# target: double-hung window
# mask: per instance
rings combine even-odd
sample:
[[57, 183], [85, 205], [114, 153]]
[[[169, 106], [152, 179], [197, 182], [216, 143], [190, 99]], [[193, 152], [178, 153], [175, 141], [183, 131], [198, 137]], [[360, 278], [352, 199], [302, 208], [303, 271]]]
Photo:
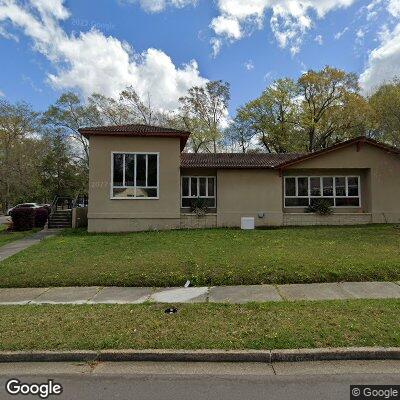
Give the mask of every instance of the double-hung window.
[[157, 199], [159, 196], [159, 153], [117, 153], [112, 153], [112, 198], [119, 199]]
[[216, 208], [216, 178], [214, 177], [183, 176], [182, 179], [181, 186], [182, 208], [188, 208], [192, 206], [193, 202], [197, 199], [202, 199], [207, 207], [212, 208]]
[[361, 201], [360, 176], [312, 176], [310, 177], [285, 177], [284, 192], [284, 205], [289, 208], [291, 207], [302, 208], [314, 204], [322, 199], [333, 207], [361, 207]]

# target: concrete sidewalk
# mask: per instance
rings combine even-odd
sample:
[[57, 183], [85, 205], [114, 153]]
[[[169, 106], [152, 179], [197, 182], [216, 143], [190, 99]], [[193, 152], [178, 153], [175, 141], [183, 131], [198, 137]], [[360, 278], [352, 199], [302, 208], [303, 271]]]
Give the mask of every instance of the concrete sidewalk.
[[53, 288], [12, 288], [0, 289], [0, 305], [53, 304], [140, 304], [145, 302], [172, 303], [222, 303], [241, 304], [251, 302], [315, 300], [379, 299], [393, 299], [400, 298], [400, 282], [344, 282], [342, 283], [300, 284], [286, 285], [275, 285], [212, 287], [166, 288], [135, 288], [113, 287], [75, 287]]
[[43, 230], [23, 239], [17, 240], [0, 247], [0, 262], [38, 243], [44, 239], [50, 237], [57, 235], [61, 230], [59, 229], [45, 229]]

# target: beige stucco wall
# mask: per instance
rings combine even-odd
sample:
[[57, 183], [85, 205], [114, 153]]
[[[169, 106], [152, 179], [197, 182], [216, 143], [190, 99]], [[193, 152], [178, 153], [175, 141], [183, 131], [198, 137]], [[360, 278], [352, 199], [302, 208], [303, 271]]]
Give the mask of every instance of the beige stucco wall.
[[[116, 137], [104, 136], [100, 137], [91, 136], [90, 141], [89, 205], [88, 216], [88, 231], [99, 232], [125, 231], [151, 229], [161, 229], [179, 227], [180, 221], [180, 138], [136, 137]], [[159, 199], [111, 199], [110, 193], [111, 183], [111, 152], [159, 152]]]
[[[156, 229], [169, 229], [193, 227], [240, 227], [241, 217], [254, 217], [256, 226], [279, 226], [283, 225], [369, 223], [400, 222], [400, 157], [383, 151], [365, 143], [358, 152], [356, 145], [344, 148], [287, 168], [282, 175], [361, 175], [362, 206], [358, 209], [337, 209], [334, 215], [327, 218], [304, 214], [298, 209], [283, 209], [283, 179], [278, 170], [258, 169], [204, 169], [180, 170], [180, 139], [163, 138], [91, 137], [90, 142], [90, 177], [88, 227], [89, 231], [104, 232], [117, 232]], [[110, 200], [111, 168], [111, 154], [113, 152], [160, 152], [159, 200]], [[217, 208], [212, 214], [202, 219], [188, 215], [181, 215], [180, 202], [180, 175], [217, 176]]]
[[[282, 187], [281, 183], [282, 179], [277, 170], [260, 169], [256, 170], [246, 169], [236, 170], [218, 170], [217, 175], [217, 191], [218, 195], [217, 204], [218, 226], [227, 227], [239, 227], [241, 223], [241, 217], [254, 217], [256, 226], [282, 225], [283, 221], [282, 208]], [[258, 213], [265, 213], [263, 217], [259, 218]]]
[[[308, 174], [307, 170], [324, 169], [333, 169], [337, 171], [343, 171], [343, 175], [347, 173], [345, 169], [360, 169], [364, 170], [362, 182], [362, 193], [363, 197], [366, 201], [363, 205], [363, 211], [372, 213], [372, 223], [396, 223], [400, 222], [400, 156], [385, 151], [369, 144], [364, 144], [357, 152], [357, 145], [353, 145], [303, 162], [288, 169], [284, 174], [289, 174], [291, 170], [301, 170], [301, 173]], [[340, 212], [345, 212], [342, 208]]]

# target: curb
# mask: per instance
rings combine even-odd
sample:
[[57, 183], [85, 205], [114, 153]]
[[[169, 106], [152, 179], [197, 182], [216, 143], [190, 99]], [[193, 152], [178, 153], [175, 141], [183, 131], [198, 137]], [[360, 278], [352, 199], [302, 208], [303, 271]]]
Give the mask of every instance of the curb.
[[284, 362], [319, 361], [350, 360], [400, 360], [400, 348], [381, 348], [377, 347], [371, 348], [338, 348], [316, 349], [270, 350], [246, 350], [234, 351], [212, 350], [121, 350], [87, 351], [34, 351], [28, 352], [18, 351], [14, 352], [10, 351], [0, 352], [0, 363], [15, 362], [86, 362], [107, 361], [111, 362], [124, 361], [141, 362], [145, 361], [162, 362], [256, 362], [261, 363]]

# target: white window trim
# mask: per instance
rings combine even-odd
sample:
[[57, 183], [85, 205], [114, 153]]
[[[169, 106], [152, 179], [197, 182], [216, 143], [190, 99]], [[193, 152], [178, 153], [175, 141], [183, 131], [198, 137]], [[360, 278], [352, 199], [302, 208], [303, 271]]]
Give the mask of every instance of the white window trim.
[[[340, 209], [358, 209], [362, 207], [362, 202], [361, 177], [358, 175], [328, 175], [322, 176], [316, 175], [318, 176], [284, 176], [284, 208], [303, 209], [308, 206], [286, 206], [286, 198], [297, 198], [308, 199], [309, 203], [311, 198], [334, 199], [334, 203], [335, 205], [331, 208]], [[348, 196], [348, 178], [358, 178], [358, 184], [359, 196]], [[299, 178], [304, 178], [308, 179], [308, 196], [298, 196], [298, 188], [297, 179]], [[336, 206], [336, 198], [343, 198], [343, 197], [352, 199], [359, 198], [359, 206]], [[333, 196], [323, 196], [323, 178], [333, 178]], [[286, 179], [295, 177], [296, 181], [296, 196], [286, 196]], [[321, 192], [320, 196], [311, 196], [311, 187], [310, 182], [311, 178], [320, 178], [320, 182]], [[345, 178], [346, 184], [345, 182], [346, 196], [336, 196], [336, 178]]]
[[[191, 207], [184, 207], [183, 204], [183, 199], [195, 199], [199, 198], [204, 199], [215, 199], [215, 206], [209, 208], [215, 209], [213, 208], [217, 208], [216, 179], [217, 180], [216, 176], [196, 176], [190, 175], [192, 176], [181, 176], [181, 208], [187, 209]], [[207, 195], [205, 196], [200, 196], [200, 179], [203, 178], [207, 179], [206, 190]], [[189, 181], [189, 196], [183, 196], [183, 179], [188, 177]], [[208, 179], [210, 178], [214, 179], [214, 196], [208, 196]], [[195, 196], [191, 196], [191, 179], [193, 178], [197, 179], [197, 195]]]
[[[112, 151], [111, 154], [111, 168], [110, 191], [110, 199], [113, 200], [159, 200], [160, 192], [160, 152], [136, 152], [116, 151]], [[124, 154], [123, 171], [123, 183], [125, 183], [125, 155], [135, 155], [134, 181], [136, 184], [136, 168], [137, 164], [136, 155], [157, 155], [157, 186], [147, 187], [149, 186], [115, 186], [113, 181], [114, 177], [114, 154]], [[135, 197], [114, 197], [114, 189], [126, 189], [129, 188], [135, 188]], [[136, 189], [157, 189], [157, 197], [136, 197]], [[146, 185], [148, 182], [148, 159], [146, 156]]]

